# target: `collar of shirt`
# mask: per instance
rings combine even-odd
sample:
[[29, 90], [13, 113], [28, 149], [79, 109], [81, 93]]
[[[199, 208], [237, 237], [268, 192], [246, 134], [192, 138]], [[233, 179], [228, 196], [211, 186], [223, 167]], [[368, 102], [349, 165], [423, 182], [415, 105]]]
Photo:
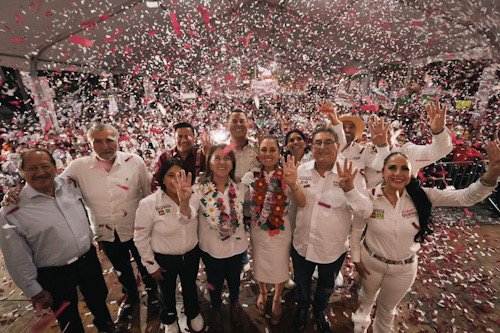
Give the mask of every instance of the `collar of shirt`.
[[[300, 169], [304, 170], [308, 170], [310, 171], [314, 170], [319, 175], [315, 167], [315, 161], [314, 159], [301, 165]], [[331, 170], [327, 171], [325, 175], [326, 176], [330, 174], [330, 173], [337, 174], [336, 166], [335, 163]]]
[[[175, 148], [171, 150], [171, 156], [174, 157], [179, 157], [180, 159], [180, 154], [176, 146]], [[187, 159], [191, 156], [189, 155], [195, 156], [198, 148], [194, 147], [189, 151], [189, 152], [185, 159]]]
[[[31, 199], [37, 196], [48, 196], [44, 194], [31, 187], [27, 182], [22, 191], [22, 195], [29, 199]], [[54, 192], [58, 191], [61, 187], [64, 180], [59, 177], [55, 177], [54, 182]]]
[[[385, 196], [383, 192], [383, 184], [381, 183], [371, 189], [370, 194], [374, 200], [378, 199]], [[408, 195], [406, 189], [404, 189], [401, 197], [404, 197]]]
[[[115, 160], [113, 164], [113, 166], [119, 166], [125, 162], [127, 161], [127, 159], [132, 157], [131, 155], [118, 151], [116, 155]], [[92, 153], [93, 162], [90, 167], [91, 169], [96, 168], [98, 168], [99, 159], [95, 153]]]

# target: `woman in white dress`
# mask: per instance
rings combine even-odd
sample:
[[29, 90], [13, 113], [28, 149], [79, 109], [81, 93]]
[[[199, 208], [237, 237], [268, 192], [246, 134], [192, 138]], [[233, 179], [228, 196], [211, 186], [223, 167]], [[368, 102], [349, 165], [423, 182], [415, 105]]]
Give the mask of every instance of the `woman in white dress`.
[[282, 159], [283, 167], [279, 167], [280, 155], [280, 149], [277, 139], [272, 136], [265, 136], [260, 143], [258, 156], [262, 166], [247, 173], [243, 176], [242, 181], [248, 188], [247, 204], [250, 206], [251, 224], [250, 232], [254, 263], [254, 278], [259, 282], [259, 295], [257, 301], [257, 307], [260, 315], [265, 315], [267, 300], [267, 283], [274, 284], [275, 290], [272, 306], [271, 323], [275, 325], [280, 321], [281, 313], [281, 297], [284, 285], [288, 278], [288, 267], [292, 234], [288, 214], [290, 199], [294, 199], [299, 207], [305, 206], [305, 197], [297, 183], [297, 167], [293, 156], [289, 157], [288, 162]]
[[[370, 218], [353, 225], [351, 234], [352, 246], [351, 252], [354, 264], [362, 279], [362, 287], [359, 294], [359, 307], [352, 317], [355, 333], [367, 332], [371, 322], [370, 313], [376, 301], [377, 305], [373, 327], [373, 333], [392, 332], [396, 309], [401, 300], [410, 289], [416, 277], [418, 264], [417, 254], [421, 244], [433, 230], [431, 215], [432, 207], [445, 206], [470, 206], [486, 198], [496, 188], [500, 170], [500, 149], [498, 141], [489, 143], [487, 149], [489, 160], [488, 170], [479, 180], [465, 189], [457, 190], [442, 190], [435, 188], [421, 188], [416, 180], [412, 176], [411, 164], [407, 156], [398, 152], [390, 154], [384, 161], [383, 174], [383, 182], [372, 190], [371, 197], [373, 204], [373, 212]], [[361, 241], [361, 236], [366, 225], [366, 237]]]

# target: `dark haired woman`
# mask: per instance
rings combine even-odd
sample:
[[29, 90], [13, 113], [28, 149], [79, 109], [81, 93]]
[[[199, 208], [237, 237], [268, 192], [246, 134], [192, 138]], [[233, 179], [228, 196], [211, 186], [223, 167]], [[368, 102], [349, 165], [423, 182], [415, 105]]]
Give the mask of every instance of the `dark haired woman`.
[[157, 282], [160, 290], [160, 318], [165, 327], [165, 333], [179, 332], [178, 320], [176, 306], [176, 280], [179, 275], [183, 292], [184, 307], [188, 326], [192, 332], [201, 332], [204, 328], [204, 321], [199, 308], [196, 280], [199, 266], [200, 252], [198, 245], [198, 219], [186, 221], [179, 218], [179, 199], [177, 191], [173, 183], [177, 174], [184, 170], [182, 160], [175, 158], [164, 161], [156, 176], [160, 189], [140, 201], [136, 215], [134, 231], [134, 242], [148, 271]]
[[275, 290], [272, 306], [271, 322], [274, 326], [280, 321], [282, 310], [281, 297], [284, 285], [288, 278], [288, 267], [292, 235], [288, 213], [288, 208], [292, 197], [299, 207], [305, 207], [305, 196], [297, 183], [297, 166], [293, 156], [289, 156], [287, 161], [282, 160], [283, 167], [279, 167], [280, 155], [280, 148], [277, 138], [273, 136], [266, 136], [260, 141], [258, 157], [263, 167], [248, 172], [243, 176], [242, 181], [249, 189], [248, 201], [250, 206], [251, 218], [251, 226], [250, 235], [252, 244], [254, 263], [254, 278], [259, 282], [259, 295], [257, 301], [258, 312], [262, 317], [265, 313], [268, 293], [266, 284], [274, 284]]
[[[360, 306], [352, 316], [356, 332], [366, 332], [371, 322], [370, 313], [376, 300], [377, 305], [373, 328], [373, 333], [391, 333], [397, 306], [414, 282], [417, 271], [417, 255], [420, 245], [433, 230], [431, 219], [431, 207], [444, 206], [470, 206], [484, 199], [495, 189], [500, 172], [500, 150], [498, 140], [488, 145], [489, 169], [477, 182], [462, 190], [441, 190], [434, 188], [421, 188], [417, 182], [411, 175], [411, 166], [407, 156], [401, 153], [392, 153], [384, 160], [383, 175], [383, 183], [372, 190], [371, 196], [374, 208], [371, 217], [353, 226], [351, 235], [352, 243], [352, 258], [358, 272], [362, 278], [362, 286], [359, 295]], [[361, 233], [367, 224], [366, 236], [361, 242]]]
[[190, 177], [183, 172], [176, 178], [176, 186], [178, 190], [180, 202], [180, 211], [184, 219], [199, 219], [198, 233], [202, 259], [205, 265], [211, 300], [211, 305], [214, 311], [214, 327], [216, 331], [223, 331], [221, 309], [222, 301], [221, 297], [224, 280], [226, 280], [229, 288], [231, 322], [236, 327], [241, 325], [239, 301], [240, 275], [242, 268], [242, 257], [247, 248], [248, 243], [243, 224], [243, 203], [245, 192], [245, 187], [235, 179], [235, 156], [230, 147], [224, 144], [211, 146], [207, 154], [206, 177], [200, 180], [200, 182], [191, 188]]
[[304, 133], [298, 129], [294, 129], [286, 133], [285, 140], [286, 151], [285, 156], [292, 155], [297, 163], [301, 162], [302, 164], [311, 160], [312, 160], [312, 155], [306, 141], [306, 137]]

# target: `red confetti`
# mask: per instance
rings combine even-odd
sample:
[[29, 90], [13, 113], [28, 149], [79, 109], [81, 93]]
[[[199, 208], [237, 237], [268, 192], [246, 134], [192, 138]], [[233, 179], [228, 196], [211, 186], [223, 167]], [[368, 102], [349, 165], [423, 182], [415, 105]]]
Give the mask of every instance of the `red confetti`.
[[112, 42], [117, 40], [117, 38], [113, 36], [109, 37], [104, 38], [104, 42], [109, 43], [107, 42]]
[[53, 15], [51, 11], [47, 11], [43, 14], [47, 17], [51, 17]]
[[361, 70], [358, 68], [342, 68], [342, 72], [348, 74], [355, 74], [359, 72]]
[[117, 185], [117, 186], [125, 190], [129, 190], [129, 187], [124, 185], [118, 184]]
[[41, 6], [43, 1], [42, 0], [38, 0], [36, 1], [31, 1], [30, 6], [31, 9], [37, 12], [40, 10]]
[[5, 216], [7, 216], [14, 213], [20, 209], [20, 208], [16, 206], [16, 207], [13, 208], [7, 212], [6, 212]]
[[23, 23], [23, 19], [22, 19], [21, 15], [16, 13], [15, 18], [16, 16], [16, 20], [18, 24], [22, 24]]
[[99, 20], [102, 22], [107, 20], [112, 16], [108, 15], [101, 15], [100, 17], [99, 15]]
[[245, 39], [245, 45], [244, 43], [245, 48], [247, 48], [250, 42], [250, 37], [251, 39], [252, 32], [249, 32]]
[[25, 42], [25, 38], [19, 37], [12, 37], [11, 39], [10, 37], [10, 42], [17, 43]]
[[127, 162], [133, 157], [131, 156], [130, 156], [126, 158], [125, 161], [126, 162]]
[[421, 21], [413, 21], [409, 24], [412, 26], [422, 26], [423, 24], [423, 22]]
[[465, 214], [471, 217], [473, 216], [473, 213], [469, 210], [466, 208], [464, 208], [464, 210]]
[[200, 5], [198, 5], [197, 8], [200, 13], [200, 14], [202, 17], [204, 24], [208, 25], [210, 23], [210, 19], [208, 11]]
[[232, 75], [230, 74], [226, 76], [225, 76], [224, 80], [226, 81], [224, 82], [229, 82], [235, 79], [236, 78]]
[[379, 106], [377, 105], [362, 105], [361, 104], [360, 109], [366, 111], [371, 111], [375, 112], [379, 111]]
[[72, 35], [68, 40], [73, 43], [88, 47], [92, 47], [93, 45], [93, 41], [81, 37], [75, 36], [77, 35]]
[[170, 12], [170, 17], [172, 25], [174, 29], [175, 33], [177, 36], [181, 36], [182, 34], [181, 27], [178, 20], [176, 15], [175, 12]]
[[31, 332], [36, 332], [36, 333], [40, 332], [40, 333], [45, 331], [52, 323], [54, 319], [55, 319], [69, 306], [70, 302], [66, 301], [61, 304], [61, 305], [56, 312], [49, 316], [47, 316], [43, 318], [36, 323], [31, 327]]
[[207, 287], [208, 289], [213, 291], [215, 288], [210, 282], [207, 282]]
[[224, 156], [231, 152], [237, 145], [237, 144], [233, 142], [234, 143], [231, 143], [223, 149], [221, 153], [222, 155], [223, 156]]
[[154, 30], [150, 32], [147, 36], [147, 37], [151, 37], [159, 33], [157, 32], [159, 31]]
[[96, 22], [92, 20], [87, 20], [80, 23], [80, 26], [88, 30], [90, 30], [96, 27]]

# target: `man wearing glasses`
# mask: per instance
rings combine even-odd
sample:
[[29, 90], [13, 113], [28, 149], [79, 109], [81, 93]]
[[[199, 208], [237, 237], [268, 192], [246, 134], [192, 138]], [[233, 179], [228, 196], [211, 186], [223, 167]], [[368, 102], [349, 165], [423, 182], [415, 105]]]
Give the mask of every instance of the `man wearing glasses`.
[[357, 173], [352, 167], [352, 163], [345, 161], [342, 169], [338, 163], [335, 168], [339, 146], [338, 138], [333, 129], [321, 128], [314, 132], [313, 137], [312, 153], [314, 160], [301, 165], [298, 170], [298, 182], [306, 196], [306, 207], [298, 208], [293, 238], [292, 257], [297, 288], [298, 307], [295, 322], [297, 332], [304, 332], [311, 294], [311, 277], [317, 265], [319, 273], [313, 304], [313, 312], [319, 332], [331, 332], [329, 321], [325, 315], [328, 299], [334, 288], [334, 282], [343, 263], [347, 249], [347, 239], [350, 232], [351, 222], [351, 214], [364, 218], [368, 217], [372, 211], [372, 205], [367, 195], [363, 194], [354, 187], [354, 179]]

